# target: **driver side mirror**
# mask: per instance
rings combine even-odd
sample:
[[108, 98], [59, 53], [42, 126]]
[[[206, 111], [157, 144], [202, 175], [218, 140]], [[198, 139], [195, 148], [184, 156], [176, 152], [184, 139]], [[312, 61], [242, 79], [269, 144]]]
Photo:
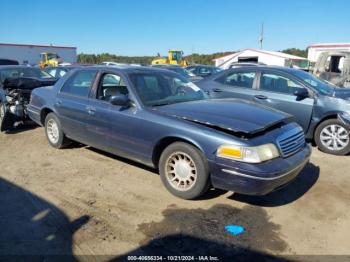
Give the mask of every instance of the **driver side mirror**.
[[299, 98], [304, 98], [309, 97], [309, 94], [308, 89], [304, 88], [298, 88], [294, 93], [294, 95], [298, 97]]
[[128, 107], [131, 106], [131, 102], [129, 98], [127, 97], [129, 96], [123, 95], [115, 95], [117, 96], [112, 96], [109, 100], [109, 102], [113, 105], [124, 107]]

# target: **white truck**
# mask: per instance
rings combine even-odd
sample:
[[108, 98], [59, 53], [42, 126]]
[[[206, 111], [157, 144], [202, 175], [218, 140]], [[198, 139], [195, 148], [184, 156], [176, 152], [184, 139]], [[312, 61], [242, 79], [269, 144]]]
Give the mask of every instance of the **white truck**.
[[42, 53], [53, 53], [58, 55], [61, 59], [63, 61], [67, 63], [77, 63], [77, 48], [75, 47], [62, 46], [44, 45], [15, 44], [0, 43], [0, 59], [6, 59], [18, 61], [19, 64], [38, 65], [42, 58]]

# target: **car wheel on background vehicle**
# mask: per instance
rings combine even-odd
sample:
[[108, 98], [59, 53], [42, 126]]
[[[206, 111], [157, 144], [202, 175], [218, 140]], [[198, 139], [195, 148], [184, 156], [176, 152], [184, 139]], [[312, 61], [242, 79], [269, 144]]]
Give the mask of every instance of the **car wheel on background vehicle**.
[[324, 152], [331, 154], [338, 155], [347, 155], [350, 151], [350, 139], [349, 130], [347, 126], [337, 119], [329, 119], [321, 123], [317, 128], [315, 132], [315, 141], [319, 149]]
[[55, 148], [60, 149], [65, 147], [70, 144], [70, 140], [66, 137], [62, 130], [60, 122], [56, 115], [54, 113], [50, 113], [46, 116], [45, 121], [45, 133], [48, 140], [51, 146]]
[[159, 171], [161, 179], [166, 188], [174, 195], [184, 199], [193, 199], [198, 197], [205, 193], [208, 189], [210, 184], [209, 181], [209, 168], [205, 157], [197, 148], [189, 144], [182, 142], [175, 142], [167, 147], [163, 152], [160, 158], [159, 165]]
[[0, 130], [2, 130], [2, 129], [3, 120], [5, 116], [5, 106], [0, 100]]

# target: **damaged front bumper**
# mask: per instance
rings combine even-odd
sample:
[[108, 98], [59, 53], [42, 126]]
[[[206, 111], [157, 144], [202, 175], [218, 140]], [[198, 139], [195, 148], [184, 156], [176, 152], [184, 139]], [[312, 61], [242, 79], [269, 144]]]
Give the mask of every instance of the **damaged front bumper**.
[[280, 188], [296, 178], [308, 162], [311, 154], [311, 146], [306, 144], [305, 147], [295, 154], [287, 158], [277, 158], [263, 163], [255, 164], [239, 163], [231, 160], [223, 159], [217, 159], [209, 162], [211, 174], [211, 180], [214, 187], [243, 194], [252, 195], [264, 195]]

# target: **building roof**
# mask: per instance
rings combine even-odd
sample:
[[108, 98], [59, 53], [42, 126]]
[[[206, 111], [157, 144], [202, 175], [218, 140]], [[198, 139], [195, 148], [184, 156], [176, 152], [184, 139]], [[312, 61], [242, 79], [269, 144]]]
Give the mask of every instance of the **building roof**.
[[26, 44], [21, 44], [5, 43], [0, 43], [0, 46], [10, 46], [25, 47], [29, 47], [33, 48], [37, 47], [48, 48], [56, 48], [73, 49], [77, 49], [77, 47], [63, 46], [46, 45], [42, 45]]
[[232, 54], [223, 57], [217, 58], [212, 60], [218, 60], [224, 58], [232, 59], [233, 58], [241, 54], [246, 51], [252, 51], [254, 52], [266, 54], [283, 58], [294, 60], [306, 60], [306, 58], [292, 55], [280, 52], [275, 51], [271, 51], [256, 49], [249, 48], [240, 51], [236, 53]]
[[350, 43], [319, 43], [317, 44], [313, 44], [308, 46], [308, 48], [313, 47], [313, 48], [322, 47], [330, 48], [339, 47], [350, 47]]

